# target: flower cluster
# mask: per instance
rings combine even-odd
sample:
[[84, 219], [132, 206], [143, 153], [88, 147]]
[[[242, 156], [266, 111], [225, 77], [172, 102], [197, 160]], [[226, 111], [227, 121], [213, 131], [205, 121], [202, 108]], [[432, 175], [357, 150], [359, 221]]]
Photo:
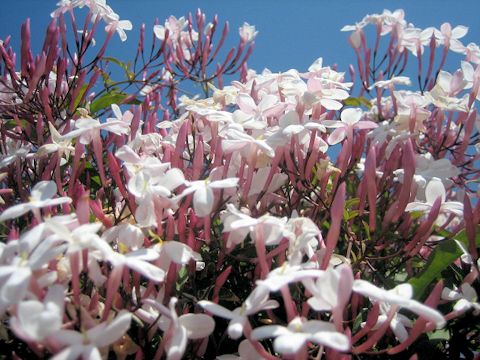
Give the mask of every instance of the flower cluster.
[[[4, 319], [1, 344], [13, 356], [51, 356], [55, 359], [100, 358], [195, 358], [243, 359], [320, 358], [335, 359], [418, 352], [427, 334], [445, 328], [454, 335], [444, 341], [445, 351], [459, 356], [450, 340], [469, 342], [479, 334], [475, 321], [463, 316], [470, 311], [477, 317], [480, 306], [477, 300], [480, 207], [478, 186], [480, 149], [476, 102], [479, 98], [480, 51], [474, 43], [464, 46], [460, 40], [468, 30], [463, 26], [419, 29], [406, 22], [402, 10], [366, 16], [360, 23], [342, 30], [353, 31], [350, 40], [357, 56], [359, 80], [352, 65], [348, 82], [345, 74], [317, 59], [306, 71], [256, 72], [246, 67], [258, 31], [246, 22], [239, 30], [240, 44], [220, 59], [229, 24], [217, 40], [218, 18], [208, 23], [201, 12], [153, 26], [153, 50], [145, 51], [145, 29], [142, 25], [134, 66], [104, 55], [115, 30], [124, 41], [132, 23], [121, 19], [103, 0], [63, 0], [54, 12], [41, 55], [31, 55], [29, 22], [22, 27], [20, 72], [15, 67], [15, 53], [8, 40], [0, 42], [0, 227], [0, 316]], [[403, 90], [413, 82], [404, 74], [410, 54], [418, 58], [418, 91]], [[104, 45], [92, 58], [88, 57], [98, 21], [107, 23]], [[187, 80], [201, 85], [204, 97], [179, 96], [179, 84]], [[449, 50], [466, 57], [452, 74], [443, 69]], [[88, 8], [84, 29], [79, 36], [73, 12], [82, 7]], [[363, 28], [371, 24], [377, 28], [375, 46], [369, 48]], [[119, 65], [127, 78], [117, 82], [106, 72], [110, 65]], [[65, 16], [70, 13], [75, 46], [69, 45]], [[224, 86], [224, 75], [239, 74], [241, 79]], [[435, 69], [436, 47], [443, 47], [439, 68]], [[422, 66], [427, 47], [430, 56], [426, 74]], [[470, 330], [463, 338], [455, 332], [460, 326]], [[359, 95], [352, 95], [357, 83]]]

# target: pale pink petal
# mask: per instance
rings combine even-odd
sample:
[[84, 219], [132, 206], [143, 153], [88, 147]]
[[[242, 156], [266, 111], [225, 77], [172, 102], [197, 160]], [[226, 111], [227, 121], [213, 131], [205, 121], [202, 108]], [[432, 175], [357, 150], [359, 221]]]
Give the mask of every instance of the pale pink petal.
[[398, 340], [402, 342], [406, 341], [409, 335], [404, 325], [394, 317], [390, 323], [390, 327]]
[[237, 99], [237, 104], [242, 111], [248, 114], [252, 114], [256, 112], [257, 108], [257, 106], [252, 98], [252, 97], [247, 94], [243, 93], [239, 93]]
[[239, 316], [234, 318], [230, 321], [227, 331], [228, 329], [228, 335], [233, 339], [238, 339], [243, 335], [243, 331], [245, 323], [247, 319], [247, 318], [243, 316]]
[[336, 100], [326, 98], [322, 98], [320, 101], [321, 105], [327, 109], [328, 110], [339, 110], [343, 107], [342, 103]]
[[358, 121], [360, 122], [356, 123], [355, 128], [360, 130], [367, 129], [373, 129], [378, 127], [379, 126], [375, 123], [371, 121]]
[[327, 140], [329, 145], [335, 145], [339, 143], [345, 139], [346, 135], [346, 131], [345, 127], [341, 127], [334, 130], [330, 135]]

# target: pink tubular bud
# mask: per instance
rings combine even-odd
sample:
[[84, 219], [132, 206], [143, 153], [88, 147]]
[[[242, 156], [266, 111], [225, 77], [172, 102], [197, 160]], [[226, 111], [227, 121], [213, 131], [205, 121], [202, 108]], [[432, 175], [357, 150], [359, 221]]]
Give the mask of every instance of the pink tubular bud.
[[472, 209], [472, 207], [469, 196], [465, 193], [464, 200], [464, 212], [465, 228], [469, 244], [468, 249], [474, 263], [476, 263], [478, 256], [476, 240], [476, 229], [474, 215]]
[[23, 77], [29, 77], [30, 73], [30, 69], [32, 65], [33, 61], [33, 57], [31, 51], [31, 46], [30, 42], [31, 38], [30, 25], [30, 19], [27, 19], [25, 23], [22, 25], [21, 32], [21, 37], [22, 41], [21, 46], [21, 73]]
[[322, 260], [321, 269], [325, 270], [328, 266], [331, 257], [338, 241], [340, 233], [341, 224], [343, 220], [344, 207], [345, 203], [346, 189], [346, 183], [342, 182], [338, 187], [336, 194], [331, 206], [330, 211], [331, 217], [330, 215], [331, 223], [330, 228], [327, 235], [326, 241], [326, 250], [324, 256]]
[[228, 22], [229, 21], [225, 22], [221, 37], [215, 50], [212, 56], [212, 61], [216, 57], [219, 51], [222, 47], [227, 36], [229, 31], [229, 24]]
[[213, 302], [218, 304], [219, 298], [219, 294], [220, 290], [223, 286], [228, 278], [232, 270], [232, 266], [228, 266], [217, 278], [215, 282], [214, 295], [213, 293], [212, 302]]
[[370, 231], [374, 231], [376, 228], [376, 199], [377, 195], [376, 174], [376, 156], [375, 147], [371, 146], [366, 159], [365, 168], [365, 178], [367, 186], [367, 195], [369, 207], [369, 225]]

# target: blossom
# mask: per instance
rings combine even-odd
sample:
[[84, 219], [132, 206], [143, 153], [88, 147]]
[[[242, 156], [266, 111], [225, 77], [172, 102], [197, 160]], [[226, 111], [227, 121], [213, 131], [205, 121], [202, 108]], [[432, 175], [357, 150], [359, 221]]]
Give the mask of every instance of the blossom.
[[57, 218], [54, 218], [46, 220], [47, 227], [54, 233], [49, 238], [59, 241], [65, 242], [67, 246], [66, 254], [71, 254], [76, 253], [84, 249], [94, 249], [99, 245], [97, 244], [104, 242], [97, 234], [103, 224], [99, 223], [88, 223], [77, 226], [71, 230]]
[[326, 120], [321, 123], [326, 127], [335, 129], [329, 137], [328, 142], [331, 146], [339, 143], [344, 140], [347, 136], [348, 132], [354, 129], [373, 129], [377, 127], [376, 123], [369, 121], [360, 121], [363, 115], [361, 109], [357, 108], [349, 108], [342, 111], [341, 116], [341, 121]]
[[231, 319], [227, 330], [229, 335], [233, 339], [237, 339], [242, 336], [244, 327], [248, 321], [248, 316], [252, 315], [264, 310], [277, 308], [279, 304], [274, 300], [269, 300], [269, 293], [267, 288], [262, 286], [257, 286], [250, 294], [241, 306], [232, 311], [227, 309], [222, 306], [209, 301], [203, 300], [198, 303], [198, 304], [207, 311], [222, 318]]
[[455, 95], [457, 94], [467, 86], [467, 82], [464, 81], [462, 72], [460, 70], [453, 75], [444, 71], [440, 71], [435, 85], [430, 91], [425, 94], [426, 98], [439, 108], [445, 110], [467, 112], [468, 110], [468, 95], [466, 94], [461, 98], [456, 98]]
[[42, 341], [47, 337], [60, 330], [63, 323], [64, 309], [64, 293], [65, 289], [60, 285], [54, 285], [48, 291], [43, 301], [33, 300], [28, 300], [20, 302], [17, 309], [17, 314], [11, 318], [10, 323], [15, 333], [21, 338], [26, 341]]
[[250, 135], [246, 134], [241, 126], [233, 124], [228, 127], [226, 134], [226, 138], [222, 142], [222, 148], [224, 152], [228, 154], [239, 150], [240, 155], [249, 161], [256, 158], [260, 154], [264, 154], [269, 157], [274, 157], [275, 153], [273, 149], [261, 135], [257, 138]]
[[440, 31], [436, 30], [434, 35], [442, 41], [443, 41], [444, 45], [450, 49], [455, 52], [462, 53], [464, 52], [465, 47], [459, 40], [467, 34], [468, 28], [464, 26], [457, 26], [452, 29], [451, 25], [449, 23], [445, 23], [440, 26]]
[[112, 13], [110, 13], [104, 17], [107, 23], [106, 30], [107, 32], [113, 30], [117, 32], [118, 33], [121, 40], [123, 42], [127, 40], [127, 36], [125, 32], [125, 30], [132, 30], [133, 27], [131, 22], [128, 20], [120, 20], [118, 14]]
[[0, 216], [0, 222], [16, 218], [30, 211], [32, 211], [39, 216], [39, 209], [46, 207], [64, 204], [71, 203], [71, 198], [67, 197], [53, 198], [57, 191], [57, 187], [54, 181], [39, 181], [32, 189], [28, 202], [12, 206], [3, 211], [3, 212]]
[[266, 127], [267, 125], [266, 121], [268, 117], [275, 116], [282, 112], [285, 108], [287, 104], [280, 102], [277, 96], [268, 94], [263, 96], [257, 105], [252, 97], [245, 93], [239, 93], [237, 99], [237, 104], [239, 108], [234, 114], [237, 120], [236, 122], [241, 124], [245, 129], [261, 129]]
[[[38, 156], [42, 156], [46, 155], [50, 153], [57, 152], [59, 157], [62, 158], [61, 166], [68, 161], [71, 152], [75, 151], [75, 149], [71, 144], [73, 139], [78, 136], [82, 134], [83, 131], [78, 129], [70, 132], [64, 135], [61, 135], [51, 122], [49, 124], [49, 128], [51, 136], [51, 143], [45, 144], [41, 146], [38, 150], [36, 154]], [[63, 159], [64, 154], [66, 159]]]
[[446, 193], [445, 188], [442, 182], [439, 178], [433, 177], [429, 182], [425, 190], [426, 202], [410, 202], [404, 210], [408, 212], [415, 211], [429, 212], [435, 202], [439, 197], [441, 201], [440, 210], [441, 213], [452, 213], [458, 216], [463, 216], [463, 204], [459, 202], [455, 201], [446, 201]]
[[369, 91], [375, 88], [376, 87], [381, 88], [388, 87], [391, 85], [397, 84], [402, 85], [407, 85], [407, 86], [411, 85], [411, 79], [405, 76], [393, 76], [393, 77], [387, 80], [381, 80], [376, 82], [369, 87]]
[[[0, 157], [0, 169], [5, 167], [9, 165], [18, 159], [19, 160], [26, 158], [30, 151], [32, 147], [30, 144], [24, 144], [20, 141], [16, 141], [8, 138], [6, 140], [6, 153]], [[2, 94], [2, 90], [0, 86], [0, 95]]]
[[[115, 252], [105, 241], [101, 241], [96, 244], [97, 249], [101, 251], [105, 259], [111, 263], [114, 268], [123, 269], [125, 266], [130, 268], [149, 279], [158, 282], [164, 281], [165, 271], [149, 262], [159, 258], [159, 254], [155, 250], [142, 248], [134, 251], [123, 254], [122, 252]], [[118, 269], [117, 271], [121, 273]]]
[[289, 284], [307, 279], [322, 277], [324, 273], [324, 271], [317, 269], [317, 265], [313, 263], [304, 263], [300, 265], [290, 265], [286, 260], [281, 266], [269, 272], [265, 280], [257, 280], [256, 284], [259, 286], [264, 286], [273, 292], [278, 291]]
[[239, 178], [228, 178], [220, 180], [212, 180], [209, 176], [207, 179], [195, 181], [186, 181], [187, 188], [179, 195], [178, 199], [193, 193], [193, 207], [197, 216], [208, 216], [212, 212], [214, 203], [214, 189], [222, 189], [236, 187], [238, 183]]
[[[411, 285], [407, 283], [398, 285], [393, 290], [387, 290], [379, 288], [365, 280], [354, 280], [353, 287], [353, 291], [374, 300], [385, 304], [389, 307], [394, 305], [397, 312], [402, 308], [404, 308], [434, 323], [439, 328], [443, 327], [446, 322], [442, 314], [436, 310], [412, 299], [413, 295], [413, 289]], [[390, 324], [394, 332], [399, 323], [397, 321]], [[389, 308], [384, 308], [384, 310], [388, 312]], [[403, 338], [403, 335], [398, 335], [402, 338]]]
[[352, 271], [348, 265], [342, 265], [335, 268], [330, 267], [317, 276], [315, 280], [308, 278], [303, 280], [303, 283], [312, 295], [312, 297], [308, 300], [308, 304], [316, 311], [332, 311], [339, 308], [341, 311], [350, 297], [353, 281]]
[[350, 342], [347, 336], [336, 331], [334, 325], [328, 322], [317, 320], [312, 320], [306, 321], [304, 318], [296, 317], [286, 327], [278, 325], [272, 325], [260, 327], [253, 330], [251, 335], [253, 339], [258, 340], [274, 337], [274, 350], [283, 354], [296, 354], [308, 341], [340, 351], [347, 351], [350, 347]]
[[442, 299], [453, 301], [457, 301], [454, 306], [454, 311], [465, 312], [472, 308], [474, 309], [474, 313], [476, 314], [480, 313], [480, 304], [478, 301], [478, 297], [475, 290], [471, 285], [467, 283], [463, 283], [460, 287], [460, 289], [452, 289], [445, 287], [442, 292]]
[[55, 245], [55, 241], [45, 237], [49, 234], [45, 223], [41, 223], [22, 235], [19, 240], [12, 240], [0, 247], [0, 315], [8, 307], [21, 301], [26, 297], [32, 276], [35, 271], [45, 268], [48, 263], [64, 251], [63, 247]]
[[102, 359], [99, 349], [112, 344], [121, 338], [129, 328], [132, 317], [131, 313], [121, 310], [111, 322], [106, 321], [85, 331], [80, 332], [72, 330], [67, 330], [63, 329], [50, 336], [49, 340], [61, 347], [65, 348], [55, 355], [52, 360], [77, 359], [81, 357], [85, 359]]
[[[205, 314], [195, 314], [189, 313], [178, 316], [174, 307], [179, 299], [172, 297], [169, 303], [169, 309], [154, 300], [149, 299], [145, 300], [145, 304], [150, 306], [152, 310], [157, 311], [162, 314], [158, 322], [159, 328], [165, 333], [168, 340], [167, 349], [167, 360], [174, 360], [181, 359], [185, 351], [188, 339], [201, 339], [210, 335], [214, 331], [215, 324], [212, 318]], [[145, 317], [145, 309], [138, 314]], [[155, 321], [156, 317], [149, 316], [149, 320]]]
[[259, 32], [254, 30], [256, 30], [254, 25], [250, 25], [249, 23], [245, 22], [244, 23], [240, 28], [239, 26], [239, 34], [241, 38], [244, 42], [250, 42], [254, 40], [258, 33]]

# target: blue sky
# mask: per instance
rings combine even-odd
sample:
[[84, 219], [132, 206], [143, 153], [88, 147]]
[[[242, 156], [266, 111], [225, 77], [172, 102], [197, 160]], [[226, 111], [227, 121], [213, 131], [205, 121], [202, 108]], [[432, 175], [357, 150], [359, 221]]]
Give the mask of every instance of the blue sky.
[[[347, 42], [348, 35], [339, 31], [345, 24], [353, 24], [368, 13], [381, 13], [385, 7], [391, 10], [401, 8], [405, 10], [407, 20], [419, 27], [438, 26], [448, 20], [453, 26], [461, 24], [469, 27], [470, 31], [463, 40], [465, 44], [472, 42], [480, 42], [480, 0], [446, 1], [442, 0], [392, 1], [367, 0], [363, 1], [317, 0], [289, 1], [284, 0], [202, 1], [187, 0], [175, 1], [151, 0], [111, 0], [107, 2], [122, 18], [131, 20], [135, 29], [130, 32], [128, 42], [123, 44], [116, 38], [110, 48], [110, 54], [126, 60], [134, 56], [139, 27], [143, 21], [150, 29], [156, 17], [162, 23], [170, 14], [179, 17], [195, 11], [199, 7], [206, 12], [208, 19], [217, 13], [222, 21], [230, 21], [232, 47], [238, 40], [238, 27], [245, 21], [255, 25], [259, 31], [254, 52], [249, 62], [250, 67], [257, 70], [267, 67], [274, 71], [282, 71], [295, 68], [303, 72], [317, 58], [322, 56], [325, 64], [331, 65], [337, 62], [339, 70], [346, 71], [349, 64], [355, 60], [354, 55]], [[15, 44], [19, 37], [21, 24], [27, 17], [31, 17], [33, 37], [32, 43], [41, 46], [46, 26], [50, 19], [49, 13], [55, 8], [55, 0], [3, 0], [0, 15], [0, 38], [4, 38], [11, 33]], [[461, 57], [452, 57], [447, 65], [450, 71], [457, 68]]]

